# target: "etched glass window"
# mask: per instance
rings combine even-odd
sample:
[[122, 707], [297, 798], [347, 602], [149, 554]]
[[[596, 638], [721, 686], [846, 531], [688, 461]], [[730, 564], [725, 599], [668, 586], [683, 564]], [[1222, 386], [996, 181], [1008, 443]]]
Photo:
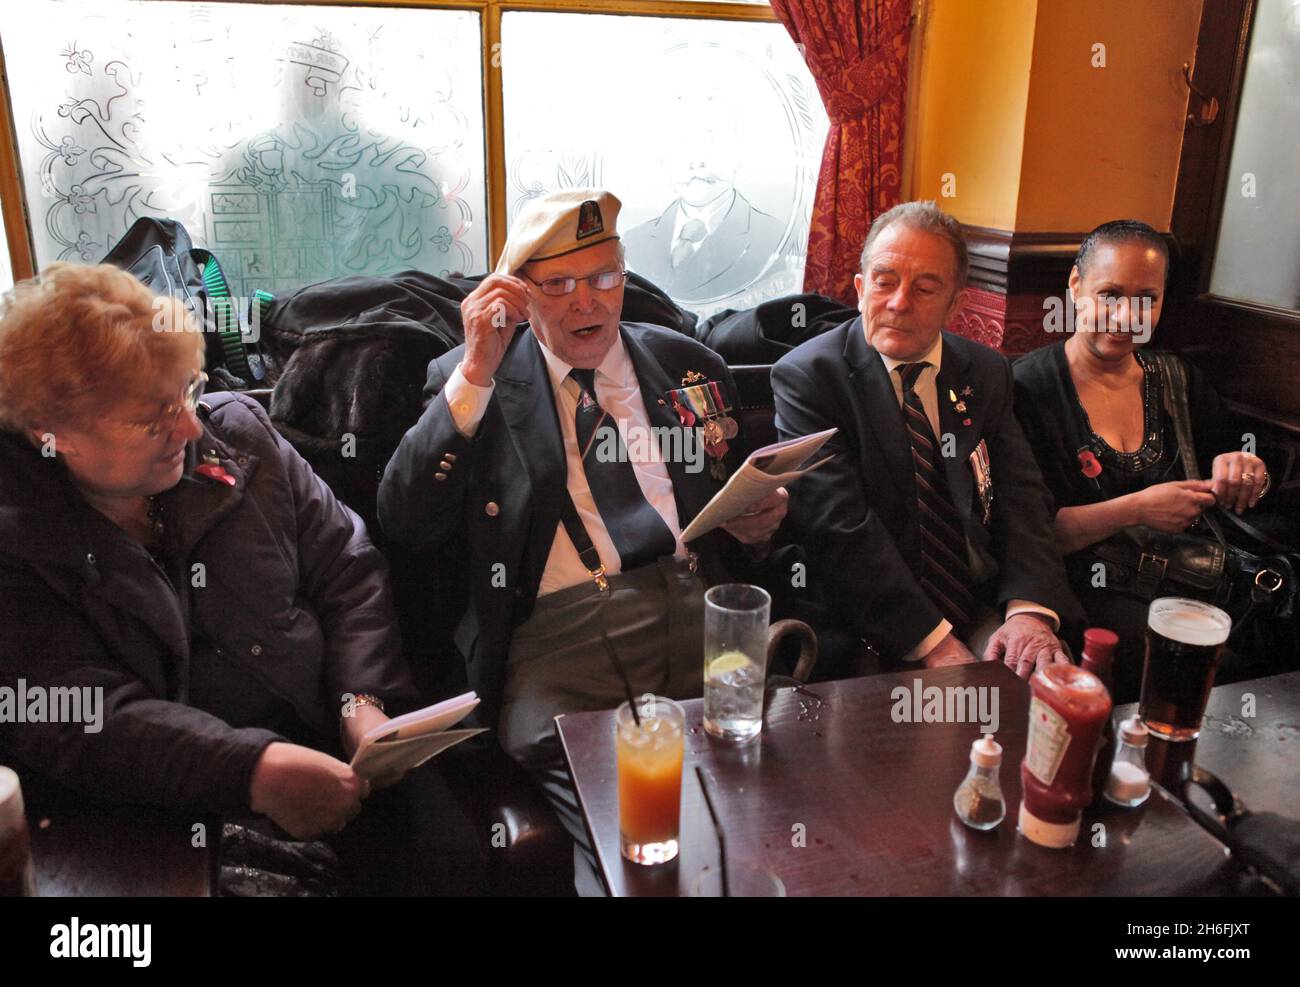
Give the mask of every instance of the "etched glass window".
[[1221, 297], [1291, 309], [1300, 309], [1300, 190], [1295, 179], [1300, 154], [1300, 5], [1294, 0], [1260, 0], [1256, 7], [1229, 169], [1210, 291]]
[[237, 293], [289, 289], [330, 277], [417, 269], [436, 274], [483, 271], [487, 264], [480, 22], [476, 12], [404, 8], [172, 3], [98, 0], [95, 4], [26, 0], [0, 6], [0, 22], [37, 266], [56, 260], [96, 262], [141, 215], [180, 220], [195, 242], [216, 254]]
[[808, 225], [827, 122], [815, 85], [786, 29], [779, 24], [507, 11], [501, 20], [508, 219], [512, 221], [526, 201], [558, 188], [594, 185], [609, 189], [623, 201], [619, 223], [629, 269], [653, 281], [683, 307], [706, 316], [725, 308], [741, 309], [779, 295], [801, 290]]

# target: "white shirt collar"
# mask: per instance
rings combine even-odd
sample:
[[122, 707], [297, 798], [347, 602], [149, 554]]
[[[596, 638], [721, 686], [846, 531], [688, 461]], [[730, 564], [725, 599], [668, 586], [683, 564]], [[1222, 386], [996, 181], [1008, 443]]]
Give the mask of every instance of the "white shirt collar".
[[[936, 377], [941, 366], [943, 336], [941, 331], [932, 347], [918, 359], [908, 361], [898, 360], [876, 351], [884, 364], [888, 374], [892, 376], [897, 367], [905, 363], [926, 362], [933, 367]], [[866, 331], [866, 324], [864, 318], [864, 335]]]
[[715, 232], [731, 209], [737, 194], [734, 187], [729, 194], [720, 195], [712, 202], [702, 207], [695, 207], [688, 204], [683, 200], [679, 200], [679, 207], [676, 214], [672, 241], [677, 241], [687, 221], [697, 219], [704, 223], [707, 236]]
[[[610, 383], [616, 386], [624, 386], [632, 369], [630, 359], [627, 354], [620, 331], [596, 371], [598, 377], [602, 376]], [[549, 350], [538, 335], [537, 341], [547, 365], [553, 394], [558, 394], [573, 367]]]

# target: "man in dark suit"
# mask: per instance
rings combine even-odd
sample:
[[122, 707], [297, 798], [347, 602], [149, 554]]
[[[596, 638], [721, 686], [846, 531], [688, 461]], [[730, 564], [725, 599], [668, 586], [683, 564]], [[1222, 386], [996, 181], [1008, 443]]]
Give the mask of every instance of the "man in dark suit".
[[825, 610], [819, 622], [843, 636], [826, 642], [850, 670], [866, 643], [876, 645], [886, 668], [910, 659], [931, 666], [975, 661], [971, 646], [987, 660], [1002, 660], [1024, 678], [1046, 662], [1068, 660], [1056, 635], [1062, 620], [1079, 616], [1051, 528], [1050, 498], [1014, 414], [1010, 362], [987, 347], [941, 331], [962, 304], [968, 260], [960, 225], [930, 203], [905, 203], [876, 218], [863, 249], [862, 273], [855, 277], [861, 315], [791, 351], [772, 369], [779, 431], [783, 438], [839, 427], [829, 445], [835, 459], [794, 485], [791, 509], [794, 537], [802, 539], [809, 557], [808, 592]]
[[[721, 486], [722, 457], [736, 454], [717, 438], [719, 429], [736, 438], [728, 412], [732, 382], [722, 358], [691, 338], [659, 327], [619, 322], [626, 274], [616, 224], [620, 201], [600, 189], [557, 192], [537, 201], [517, 220], [498, 266], [462, 303], [466, 343], [429, 364], [425, 412], [402, 440], [379, 486], [378, 515], [387, 537], [418, 550], [433, 550], [469, 583], [469, 605], [455, 635], [469, 674], [506, 751], [534, 773], [580, 846], [586, 837], [552, 725], [555, 714], [617, 706], [625, 691], [602, 643], [602, 630], [611, 639], [633, 690], [686, 699], [702, 691], [702, 597], [704, 582], [732, 579], [760, 558], [786, 511], [784, 490], [686, 548], [680, 532]], [[675, 409], [694, 397], [699, 422]], [[696, 388], [718, 384], [713, 408]]]

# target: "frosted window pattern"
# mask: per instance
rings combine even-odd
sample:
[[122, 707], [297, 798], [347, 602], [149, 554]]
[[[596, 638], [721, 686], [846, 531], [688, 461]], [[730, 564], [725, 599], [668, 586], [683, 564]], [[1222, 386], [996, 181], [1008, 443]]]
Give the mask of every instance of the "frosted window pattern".
[[92, 4], [24, 0], [0, 8], [0, 21], [38, 266], [56, 260], [96, 262], [141, 215], [176, 219], [217, 256], [238, 294], [287, 289], [342, 274], [387, 274], [414, 268], [436, 274], [481, 271], [487, 262], [479, 15], [458, 11], [239, 4], [146, 3], [111, 0]]
[[636, 17], [506, 12], [502, 20], [502, 54], [507, 172], [507, 213], [511, 222], [526, 201], [559, 188], [592, 185], [608, 188], [624, 202], [619, 222], [629, 268], [658, 285], [683, 307], [706, 316], [725, 308], [742, 308], [801, 289], [809, 219], [827, 123], [814, 82], [782, 25]]
[[1232, 152], [1210, 291], [1218, 296], [1290, 309], [1300, 309], [1300, 187], [1295, 179], [1300, 152], [1300, 0], [1259, 0], [1256, 10]]

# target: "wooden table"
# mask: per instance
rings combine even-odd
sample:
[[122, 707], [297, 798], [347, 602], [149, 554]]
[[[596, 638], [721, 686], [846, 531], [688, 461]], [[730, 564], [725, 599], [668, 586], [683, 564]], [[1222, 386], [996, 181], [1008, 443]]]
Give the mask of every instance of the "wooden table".
[[[1193, 762], [1218, 776], [1244, 803], [1250, 811], [1270, 811], [1300, 820], [1300, 672], [1291, 672], [1269, 677], [1218, 686], [1212, 690], [1200, 736], [1195, 742], [1168, 743], [1152, 737], [1148, 743], [1147, 763], [1155, 780], [1174, 793], [1180, 789], [1179, 775], [1184, 763]], [[1137, 703], [1119, 707], [1119, 715], [1130, 716], [1137, 712]]]
[[[174, 816], [150, 809], [89, 803], [74, 805], [29, 806], [28, 818], [38, 895], [45, 896], [164, 896], [209, 896], [214, 886], [214, 868], [222, 834], [218, 820]], [[206, 847], [194, 847], [195, 824], [203, 824]]]
[[[1020, 800], [1019, 764], [1025, 750], [1029, 687], [999, 663], [978, 664], [820, 683], [809, 688], [826, 703], [821, 709], [794, 689], [782, 689], [773, 699], [760, 743], [739, 749], [720, 744], [702, 731], [702, 700], [686, 702], [687, 730], [682, 809], [682, 851], [676, 862], [651, 868], [625, 862], [620, 855], [612, 711], [560, 716], [556, 723], [607, 887], [615, 895], [683, 895], [705, 867], [717, 867], [717, 845], [694, 773], [696, 763], [704, 766], [727, 837], [732, 864], [758, 864], [779, 876], [790, 895], [1170, 895], [1231, 893], [1240, 887], [1240, 868], [1226, 858], [1224, 846], [1197, 825], [1159, 789], [1136, 811], [1109, 807], [1088, 812], [1076, 847], [1049, 851], [1018, 836], [1014, 823]], [[955, 816], [951, 798], [967, 771], [970, 745], [979, 735], [979, 723], [894, 723], [891, 691], [919, 679], [924, 686], [997, 688], [1000, 724], [997, 737], [1004, 749], [1001, 778], [1008, 814], [1000, 826], [984, 834], [967, 828]]]

